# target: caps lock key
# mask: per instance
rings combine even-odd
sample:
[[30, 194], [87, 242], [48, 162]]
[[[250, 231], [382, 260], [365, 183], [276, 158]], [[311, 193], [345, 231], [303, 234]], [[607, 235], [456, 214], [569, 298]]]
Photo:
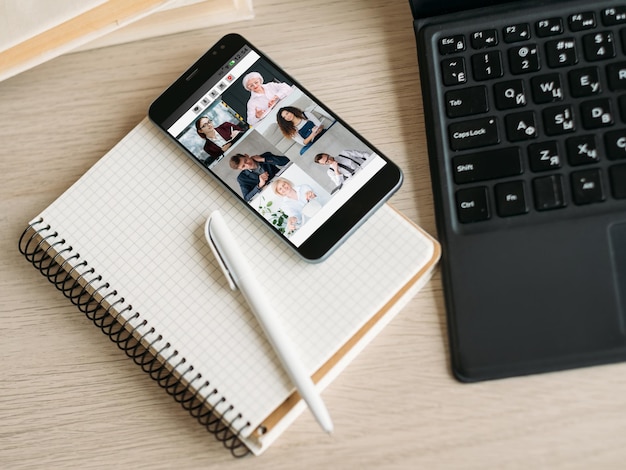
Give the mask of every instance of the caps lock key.
[[496, 117], [487, 117], [478, 119], [451, 124], [448, 129], [449, 133], [450, 145], [453, 151], [463, 150], [497, 144], [499, 140]]

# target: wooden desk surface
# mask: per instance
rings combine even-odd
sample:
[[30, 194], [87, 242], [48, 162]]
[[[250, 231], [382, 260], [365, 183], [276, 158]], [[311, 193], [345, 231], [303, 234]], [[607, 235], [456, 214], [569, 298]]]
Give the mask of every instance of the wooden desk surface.
[[434, 235], [435, 229], [415, 47], [410, 10], [407, 1], [361, 0], [321, 1], [255, 0], [255, 20], [65, 56], [0, 83], [1, 203], [0, 246], [0, 340], [4, 371], [0, 389], [0, 468], [250, 468], [455, 468], [624, 468], [626, 455], [626, 364], [615, 365], [469, 385], [459, 384], [450, 374], [442, 289], [439, 274], [323, 394], [337, 427], [333, 437], [323, 435], [308, 411], [261, 457], [236, 460], [25, 261], [17, 251], [17, 240], [28, 221], [56, 198], [143, 118], [152, 99], [220, 36], [234, 30], [246, 36], [405, 169], [406, 182], [391, 202]]

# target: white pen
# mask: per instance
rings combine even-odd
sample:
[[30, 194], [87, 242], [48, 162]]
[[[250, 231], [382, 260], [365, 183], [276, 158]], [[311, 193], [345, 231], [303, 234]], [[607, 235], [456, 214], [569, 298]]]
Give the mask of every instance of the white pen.
[[220, 266], [225, 273], [232, 290], [239, 288], [265, 333], [287, 373], [299, 393], [324, 431], [330, 434], [333, 430], [333, 423], [324, 403], [310, 376], [306, 371], [297, 354], [295, 347], [276, 318], [275, 312], [268, 300], [263, 289], [253, 274], [247, 261], [236, 244], [232, 235], [219, 211], [214, 211], [207, 220], [205, 226], [205, 236]]

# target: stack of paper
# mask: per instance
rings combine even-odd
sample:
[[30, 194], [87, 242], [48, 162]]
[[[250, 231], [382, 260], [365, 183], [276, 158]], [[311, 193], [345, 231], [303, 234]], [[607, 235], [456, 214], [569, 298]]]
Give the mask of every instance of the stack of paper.
[[64, 53], [81, 48], [99, 47], [219, 24], [252, 18], [252, 0], [135, 0], [131, 2], [126, 0], [45, 0], [0, 0], [0, 81]]
[[169, 2], [162, 9], [96, 40], [88, 43], [81, 47], [80, 50], [113, 45], [147, 38], [159, 35], [175, 34], [179, 32], [205, 28], [212, 26], [250, 19], [254, 16], [252, 0], [179, 0]]
[[38, 0], [1, 0], [0, 5], [0, 53], [10, 48], [26, 41], [31, 38], [55, 27], [98, 6], [104, 4], [108, 0], [58, 0], [53, 2]]

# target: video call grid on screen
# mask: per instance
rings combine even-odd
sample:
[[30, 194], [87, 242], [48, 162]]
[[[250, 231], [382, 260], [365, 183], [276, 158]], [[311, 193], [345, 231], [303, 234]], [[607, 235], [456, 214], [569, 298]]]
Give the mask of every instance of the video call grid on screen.
[[[385, 161], [324, 109], [257, 53], [246, 47], [225, 65], [227, 72], [213, 87], [184, 113], [168, 130], [192, 155], [290, 240], [295, 246], [299, 246], [385, 165]], [[231, 158], [236, 155], [268, 157], [272, 162], [269, 178], [262, 188], [249, 190], [255, 175], [231, 166]], [[284, 122], [290, 118], [290, 113], [302, 116], [301, 129], [289, 137], [280, 129], [279, 120]], [[249, 83], [261, 80], [265, 93], [253, 93], [244, 84], [244, 79]], [[219, 137], [210, 139], [202, 136], [208, 119]], [[327, 161], [329, 156], [340, 162], [339, 173], [323, 163]], [[276, 192], [288, 187], [290, 197]], [[206, 124], [199, 130], [196, 123]], [[256, 172], [261, 172], [268, 166], [264, 166]]]

